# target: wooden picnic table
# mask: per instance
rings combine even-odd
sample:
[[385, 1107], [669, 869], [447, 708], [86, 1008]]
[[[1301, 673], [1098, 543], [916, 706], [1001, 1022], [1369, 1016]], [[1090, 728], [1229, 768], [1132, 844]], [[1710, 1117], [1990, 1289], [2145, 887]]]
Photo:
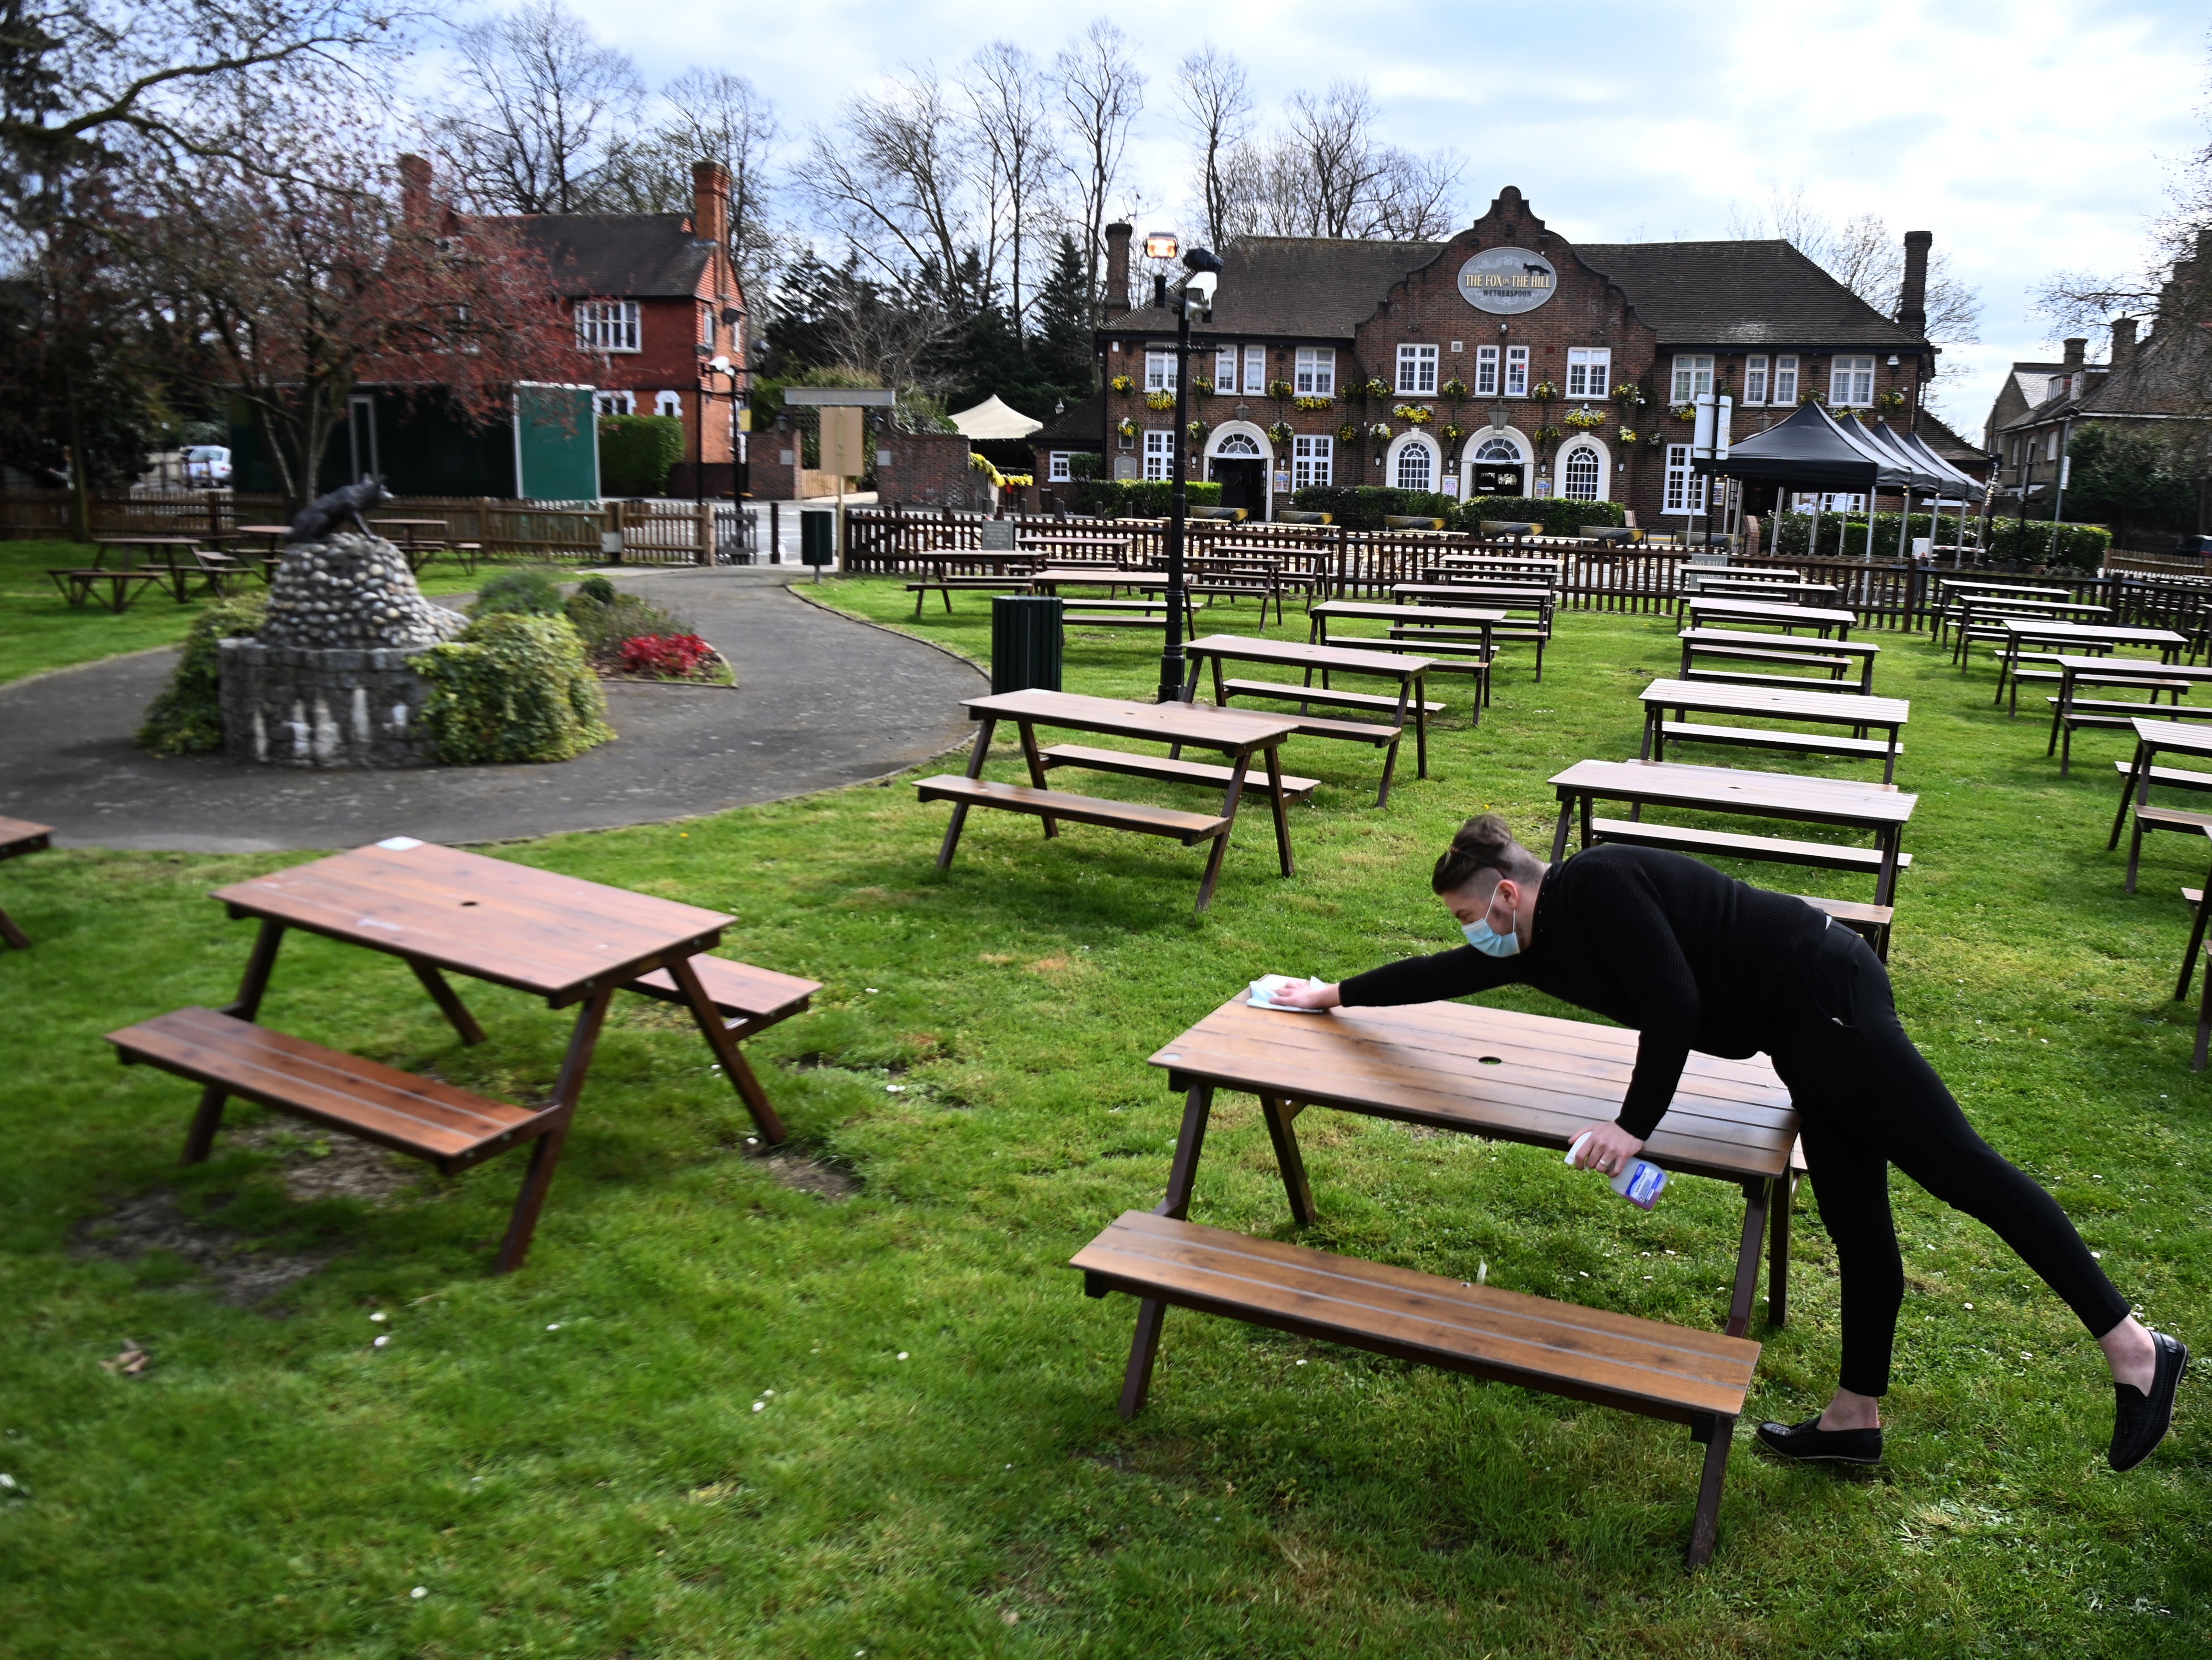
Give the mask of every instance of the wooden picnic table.
[[[1472, 580], [1462, 581], [1399, 583], [1390, 588], [1394, 602], [1504, 610], [1509, 616], [1492, 628], [1498, 642], [1528, 642], [1534, 645], [1534, 680], [1540, 685], [1546, 646], [1551, 638], [1559, 596], [1550, 588]], [[1533, 611], [1533, 617], [1511, 615]]]
[[1942, 577], [1937, 579], [1938, 603], [1934, 609], [1932, 631], [1939, 645], [1945, 640], [1951, 618], [1956, 615], [1959, 604], [1966, 598], [1978, 593], [1994, 598], [2009, 596], [2023, 599], [2071, 600], [2071, 592], [2066, 588], [2014, 584], [1969, 578]]
[[[73, 605], [81, 605], [98, 581], [106, 580], [111, 590], [109, 608], [120, 612], [137, 594], [114, 580], [119, 575], [143, 587], [142, 576], [152, 575], [168, 587], [177, 603], [186, 603], [193, 579], [204, 577], [220, 596], [225, 578], [246, 572], [244, 563], [221, 551], [203, 552], [205, 538], [161, 533], [94, 537], [96, 552], [91, 567], [71, 571], [50, 571]], [[106, 562], [111, 549], [121, 554], [125, 561], [120, 571], [110, 570]], [[134, 549], [148, 556], [141, 561], [131, 557]]]
[[[940, 775], [918, 781], [919, 800], [954, 804], [936, 866], [948, 868], [971, 806], [998, 808], [1039, 817], [1047, 839], [1056, 837], [1058, 819], [1174, 838], [1186, 846], [1211, 842], [1195, 909], [1208, 909], [1253, 760], [1263, 757], [1282, 876], [1295, 873], [1285, 808], [1286, 787], [1277, 751], [1300, 723], [1290, 717], [1175, 702], [1139, 702], [1035, 689], [963, 700], [970, 718], [981, 723], [964, 777]], [[1219, 813], [1209, 815], [1072, 794], [1048, 787], [1046, 770], [1058, 764], [1225, 789]], [[997, 783], [981, 777], [996, 725], [1001, 720], [1016, 722], [1031, 781], [1028, 787]], [[1041, 750], [1034, 735], [1039, 726], [1168, 744], [1168, 758], [1063, 745]], [[1230, 765], [1218, 768], [1180, 760], [1184, 746], [1209, 750], [1229, 757]]]
[[[2212, 683], [2212, 668], [2061, 654], [2057, 657], [2059, 691], [2047, 699], [2052, 708], [2052, 724], [2045, 756], [2057, 751], [2062, 760], [2062, 777], [2070, 773], [2070, 739], [2078, 727], [2125, 729], [2137, 714], [2153, 714], [2160, 691], [2171, 693], [2174, 704], [2166, 713], [2170, 720], [2212, 719], [2212, 707], [2180, 708], [2180, 696], [2197, 685]], [[2104, 699], [2078, 700], [2075, 691], [2083, 685], [2148, 690], [2146, 703]]]
[[2003, 643], [1999, 660], [2000, 672], [1993, 702], [2005, 702], [2008, 684], [2011, 690], [2010, 714], [2017, 714], [2018, 668], [2023, 646], [2029, 643], [2054, 644], [2078, 648], [2112, 650], [2127, 646], [2156, 648], [2162, 662], [2172, 662], [2187, 646], [2186, 637], [2175, 630], [2011, 616], [1998, 619]]
[[1697, 593], [1723, 598], [1749, 598], [1766, 593], [1786, 594], [1800, 605], [1831, 603], [1840, 596], [1841, 590], [1832, 584], [1819, 582], [1746, 580], [1733, 577], [1717, 580], [1700, 573], [1684, 573], [1698, 576]]
[[[0, 861], [49, 848], [52, 826], [0, 816]], [[27, 949], [31, 942], [3, 909], [0, 908], [0, 940], [13, 949]]]
[[[1789, 635], [1769, 635], [1728, 629], [1692, 629], [1680, 632], [1682, 655], [1679, 678], [1743, 684], [1846, 690], [1842, 678], [1856, 659], [1861, 671], [1856, 691], [1870, 694], [1875, 662], [1882, 648], [1871, 642], [1836, 641]], [[1811, 677], [1749, 670], [1701, 669], [1693, 666], [1699, 657], [1817, 667], [1826, 671], [1831, 679], [1825, 688]]]
[[1737, 1183], [1746, 1197], [1735, 1274], [1723, 1333], [1711, 1334], [1195, 1226], [1188, 1221], [1213, 1097], [1221, 1089], [1257, 1095], [1295, 1224], [1310, 1227], [1319, 1219], [1293, 1126], [1307, 1108], [1346, 1112], [1557, 1150], [1585, 1127], [1614, 1116], [1634, 1068], [1638, 1034], [1623, 1028], [1450, 1002], [1304, 1013], [1252, 1008], [1240, 994], [1151, 1056], [1186, 1103], [1163, 1204], [1123, 1216], [1075, 1258], [1091, 1295], [1127, 1290], [1142, 1299], [1120, 1404], [1125, 1418], [1143, 1408], [1170, 1304], [1297, 1332], [1687, 1425], [1706, 1448], [1689, 1554], [1694, 1563], [1711, 1554], [1732, 1425], [1758, 1353], [1747, 1339], [1763, 1244], [1771, 1231], [1767, 1316], [1778, 1326], [1786, 1320], [1790, 1195], [1797, 1116], [1770, 1062], [1695, 1055], [1643, 1155], [1672, 1172]]
[[[1495, 656], [1494, 629], [1507, 620], [1504, 610], [1389, 605], [1370, 602], [1330, 600], [1310, 606], [1310, 642], [1360, 649], [1417, 653], [1435, 658], [1432, 672], [1462, 671], [1476, 677], [1478, 694], [1474, 721], [1479, 725], [1481, 708], [1490, 701], [1492, 663]], [[1385, 640], [1365, 635], [1342, 636], [1332, 642], [1328, 631], [1331, 621], [1371, 621], [1387, 623], [1390, 632]]]
[[1953, 617], [1954, 661], [1964, 666], [1973, 641], [2002, 642], [2002, 621], [2008, 617], [2036, 617], [2069, 620], [2094, 620], [2110, 617], [2111, 607], [2075, 601], [2021, 599], [2009, 596], [1963, 595]]
[[[1425, 700], [1425, 678], [1436, 665], [1428, 657], [1216, 634], [1192, 641], [1184, 647], [1189, 672], [1182, 693], [1185, 704], [1192, 702], [1202, 672], [1210, 665], [1216, 705], [1225, 707], [1231, 696], [1243, 696], [1299, 703], [1293, 727], [1298, 734], [1368, 744], [1385, 751], [1376, 806], [1385, 806], [1407, 717], [1411, 713], [1416, 730], [1418, 776], [1426, 778], [1426, 718], [1444, 706]], [[1249, 663], [1302, 671], [1304, 684], [1224, 678], [1224, 662]], [[1331, 674], [1375, 676], [1396, 682], [1395, 695], [1345, 691], [1330, 686]], [[1384, 715], [1382, 721], [1314, 716], [1308, 707], [1315, 703]], [[1310, 684], [1316, 672], [1322, 678], [1319, 688]]]
[[1746, 622], [1768, 624], [1789, 631], [1801, 626], [1813, 629], [1823, 639], [1832, 630], [1838, 639], [1847, 639], [1857, 619], [1856, 611], [1727, 598], [1707, 598], [1692, 594], [1682, 599], [1681, 608], [1691, 618], [1692, 627], [1703, 628], [1710, 622]]
[[258, 538], [265, 543], [265, 546], [241, 557], [248, 560], [255, 574], [264, 585], [272, 584], [275, 569], [281, 562], [290, 532], [289, 525], [247, 525], [237, 526], [232, 533], [234, 538]]
[[[1609, 840], [1719, 857], [1744, 858], [1872, 874], [1876, 879], [1875, 907], [1891, 907], [1898, 875], [1911, 860], [1901, 849], [1902, 833], [1917, 805], [1917, 796], [1886, 784], [1653, 761], [1611, 762], [1585, 759], [1550, 779], [1560, 804], [1551, 855], [1554, 863], [1562, 859], [1578, 815], [1583, 847]], [[1872, 832], [1872, 848], [1710, 831], [1593, 816], [1597, 800], [1624, 800], [1638, 809], [1662, 806], [1715, 814], [1847, 827]], [[1832, 910], [1838, 920], [1870, 922], [1870, 919]]]
[[2136, 890], [2142, 837], [2151, 830], [2172, 830], [2193, 835], [2212, 830], [2212, 814], [2154, 806], [2148, 801], [2153, 786], [2202, 793], [2212, 791], [2212, 773], [2157, 766], [2159, 754], [2173, 751], [2196, 759], [2212, 760], [2212, 730], [2172, 721], [2136, 717], [2129, 721], [2136, 739], [2134, 756], [2129, 763], [2115, 763], [2123, 778], [2123, 789], [2108, 842], [2108, 851], [2116, 850], [2132, 806], [2135, 820], [2126, 867], [2125, 891], [2131, 893]]
[[[705, 955], [733, 919], [720, 913], [403, 836], [236, 883], [215, 892], [232, 917], [261, 923], [236, 1000], [220, 1010], [190, 1008], [108, 1035], [125, 1062], [143, 1061], [200, 1081], [204, 1088], [184, 1151], [187, 1164], [209, 1157], [228, 1097], [234, 1094], [428, 1161], [449, 1174], [528, 1142], [533, 1152], [495, 1267], [502, 1274], [523, 1262], [614, 994], [620, 989], [684, 1005], [767, 1141], [781, 1141], [785, 1130], [738, 1048], [738, 1039], [805, 1008], [817, 983]], [[402, 958], [467, 1044], [485, 1036], [445, 976], [448, 971], [541, 997], [550, 1008], [579, 1007], [550, 1103], [525, 1109], [287, 1037], [256, 1024], [283, 936], [294, 928]]]
[[[1639, 695], [1645, 709], [1641, 757], [1648, 761], [1665, 761], [1668, 741], [1691, 741], [1786, 752], [1834, 755], [1883, 761], [1883, 784], [1893, 783], [1896, 758], [1901, 752], [1900, 733], [1911, 714], [1909, 700], [1876, 697], [1858, 692], [1764, 687], [1665, 678], [1653, 680]], [[1850, 727], [1851, 736], [1705, 725], [1686, 721], [1691, 712]], [[1865, 736], [1869, 728], [1885, 728], [1888, 737], [1879, 740]], [[1664, 718], [1669, 708], [1676, 712], [1673, 722]]]

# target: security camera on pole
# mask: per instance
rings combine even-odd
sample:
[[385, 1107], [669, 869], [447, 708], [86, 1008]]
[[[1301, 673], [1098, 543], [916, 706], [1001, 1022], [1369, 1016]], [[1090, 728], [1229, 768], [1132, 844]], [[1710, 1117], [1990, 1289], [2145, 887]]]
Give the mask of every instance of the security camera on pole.
[[[1183, 680], [1184, 559], [1188, 474], [1188, 371], [1193, 315], [1202, 313], [1210, 319], [1222, 260], [1206, 248], [1194, 247], [1182, 257], [1188, 275], [1175, 293], [1178, 319], [1170, 509], [1167, 531], [1166, 642], [1162, 659], [1158, 702], [1179, 701]], [[1146, 237], [1146, 252], [1154, 258], [1173, 258], [1177, 249], [1174, 236], [1153, 234]]]

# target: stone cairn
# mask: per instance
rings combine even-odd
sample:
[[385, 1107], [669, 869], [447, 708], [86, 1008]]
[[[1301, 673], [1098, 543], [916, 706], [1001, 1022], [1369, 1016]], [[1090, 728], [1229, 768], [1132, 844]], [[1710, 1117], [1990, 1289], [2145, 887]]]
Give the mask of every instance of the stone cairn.
[[337, 531], [322, 540], [289, 545], [274, 576], [266, 621], [257, 637], [221, 642], [221, 699], [228, 752], [244, 758], [279, 764], [322, 768], [415, 766], [435, 763], [435, 740], [418, 725], [429, 686], [412, 666], [416, 654], [460, 633], [465, 619], [425, 599], [400, 551], [383, 538]]

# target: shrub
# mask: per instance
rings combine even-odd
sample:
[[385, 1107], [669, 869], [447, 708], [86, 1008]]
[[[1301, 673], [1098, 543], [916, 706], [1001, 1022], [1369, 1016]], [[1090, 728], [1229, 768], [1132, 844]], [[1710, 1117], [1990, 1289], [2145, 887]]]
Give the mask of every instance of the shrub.
[[605, 606], [614, 603], [618, 592], [611, 581], [604, 575], [594, 575], [584, 578], [577, 586], [576, 597]]
[[683, 459], [684, 446], [683, 422], [674, 416], [605, 416], [599, 422], [599, 445], [602, 491], [610, 496], [655, 496], [664, 489], [672, 465]]
[[1455, 506], [1453, 499], [1433, 492], [1409, 491], [1379, 486], [1311, 486], [1295, 491], [1291, 502], [1295, 509], [1330, 513], [1335, 524], [1358, 530], [1381, 530], [1388, 516], [1424, 516], [1446, 519], [1448, 525]]
[[[631, 593], [623, 592], [605, 578], [588, 579], [566, 602], [563, 612], [580, 636], [589, 661], [602, 672], [620, 669], [624, 642], [641, 636], [694, 635], [696, 629], [690, 621]], [[603, 587], [607, 596], [603, 601], [598, 595]]]
[[2101, 568], [2111, 548], [2112, 536], [2104, 526], [2084, 524], [2063, 524], [2058, 526], [2054, 545], [2051, 523], [2047, 520], [1996, 519], [1990, 526], [1987, 556], [1995, 560], [2014, 560], [2032, 563], [2046, 563], [2094, 572]]
[[222, 748], [224, 735], [219, 705], [219, 641], [254, 635], [265, 620], [267, 603], [264, 594], [220, 600], [196, 618], [188, 631], [179, 660], [167, 684], [148, 707], [137, 742], [156, 754], [178, 755], [208, 752]]
[[473, 620], [459, 640], [428, 649], [415, 660], [432, 687], [422, 717], [436, 736], [441, 760], [457, 764], [560, 761], [616, 736], [606, 723], [605, 699], [575, 629], [563, 617], [496, 611]]
[[[1105, 517], [1165, 518], [1170, 511], [1172, 486], [1168, 481], [1089, 480], [1074, 485], [1073, 501], [1076, 512]], [[1187, 501], [1192, 506], [1219, 504], [1220, 483], [1193, 481], [1187, 484]]]
[[563, 600], [556, 578], [543, 568], [526, 566], [501, 570], [483, 582], [469, 612], [472, 618], [508, 613], [554, 617], [562, 614]]
[[1544, 535], [1575, 537], [1583, 525], [1625, 525], [1625, 511], [1620, 503], [1608, 501], [1590, 502], [1551, 497], [1473, 497], [1457, 513], [1453, 527], [1469, 532], [1476, 532], [1481, 520], [1534, 522], [1542, 526]]
[[691, 678], [713, 653], [713, 648], [697, 635], [689, 634], [642, 635], [624, 641], [620, 648], [622, 666], [628, 672], [681, 678]]

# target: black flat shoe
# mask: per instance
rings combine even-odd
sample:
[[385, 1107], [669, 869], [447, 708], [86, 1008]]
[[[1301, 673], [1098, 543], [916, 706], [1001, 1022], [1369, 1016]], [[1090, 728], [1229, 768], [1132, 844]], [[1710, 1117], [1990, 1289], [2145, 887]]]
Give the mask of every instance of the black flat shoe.
[[1862, 1465], [1877, 1464], [1881, 1457], [1882, 1433], [1880, 1428], [1832, 1431], [1821, 1430], [1818, 1414], [1795, 1426], [1770, 1421], [1759, 1424], [1755, 1433], [1766, 1449], [1787, 1459], [1802, 1462], [1828, 1462]]
[[2154, 1381], [2148, 1393], [2116, 1382], [2116, 1419], [2107, 1460], [2114, 1471], [2127, 1471], [2142, 1462], [2154, 1449], [2170, 1428], [2178, 1385], [2187, 1366], [2188, 1350], [2177, 1338], [2154, 1331], [2151, 1335], [2156, 1351]]

